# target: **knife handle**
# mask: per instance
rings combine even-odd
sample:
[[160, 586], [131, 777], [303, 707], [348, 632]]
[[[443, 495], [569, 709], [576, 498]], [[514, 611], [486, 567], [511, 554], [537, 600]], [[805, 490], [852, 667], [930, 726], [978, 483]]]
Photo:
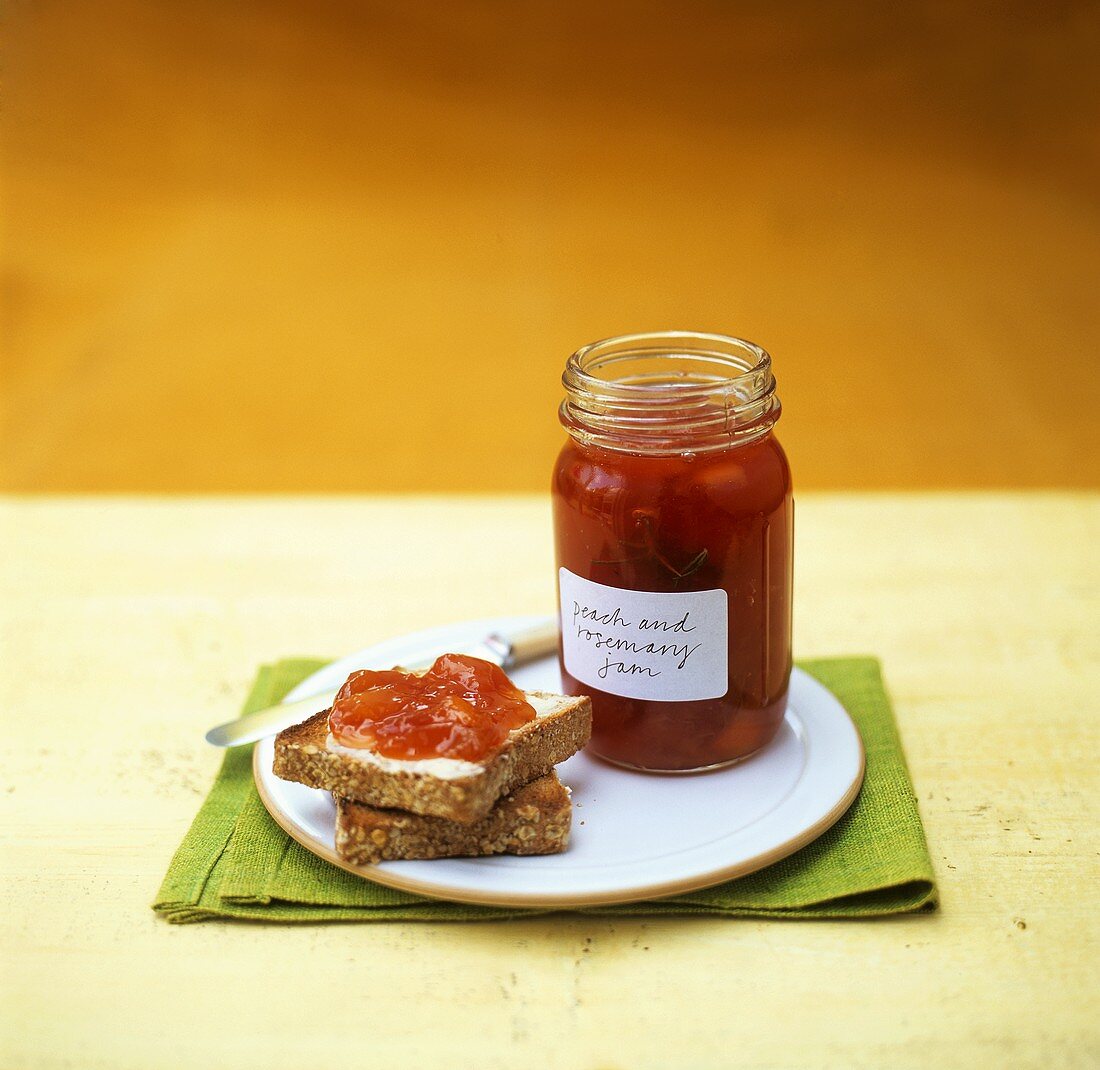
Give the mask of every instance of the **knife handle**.
[[490, 643], [501, 643], [509, 652], [504, 664], [506, 668], [557, 652], [559, 637], [557, 620], [549, 619], [534, 626], [507, 637], [496, 635], [490, 637]]

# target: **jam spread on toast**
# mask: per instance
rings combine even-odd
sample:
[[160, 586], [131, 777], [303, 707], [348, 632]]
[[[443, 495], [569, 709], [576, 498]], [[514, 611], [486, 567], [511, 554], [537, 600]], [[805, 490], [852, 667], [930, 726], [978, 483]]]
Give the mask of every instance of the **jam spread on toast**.
[[397, 670], [352, 672], [338, 693], [329, 714], [329, 730], [338, 745], [368, 749], [381, 756], [403, 760], [449, 758], [481, 763], [498, 753], [512, 730], [536, 718], [535, 710], [499, 666], [478, 658], [455, 654], [443, 654], [424, 675]]

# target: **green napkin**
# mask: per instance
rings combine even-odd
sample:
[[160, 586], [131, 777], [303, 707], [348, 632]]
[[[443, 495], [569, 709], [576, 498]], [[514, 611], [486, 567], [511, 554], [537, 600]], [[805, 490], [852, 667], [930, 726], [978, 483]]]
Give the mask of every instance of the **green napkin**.
[[[576, 911], [591, 915], [706, 915], [811, 918], [872, 917], [935, 909], [934, 875], [892, 711], [875, 658], [859, 657], [804, 661], [799, 664], [838, 696], [859, 728], [867, 754], [866, 778], [857, 801], [829, 831], [795, 854], [759, 872], [700, 891], [658, 900]], [[483, 907], [434, 900], [378, 885], [324, 862], [293, 841], [271, 820], [253, 784], [250, 746], [228, 751], [213, 787], [169, 867], [153, 909], [174, 923], [230, 918], [285, 922], [352, 921], [455, 921], [520, 917], [549, 912]], [[273, 704], [326, 662], [298, 657], [261, 668], [244, 708], [246, 712]]]

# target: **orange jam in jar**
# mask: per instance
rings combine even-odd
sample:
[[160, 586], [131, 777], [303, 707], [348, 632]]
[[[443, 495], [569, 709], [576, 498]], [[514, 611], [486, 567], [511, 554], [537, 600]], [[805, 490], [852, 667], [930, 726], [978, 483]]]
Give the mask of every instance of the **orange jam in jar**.
[[552, 487], [561, 617], [561, 665], [564, 691], [592, 696], [594, 722], [590, 751], [613, 762], [645, 771], [686, 772], [728, 765], [755, 753], [775, 736], [784, 718], [790, 676], [793, 504], [789, 464], [772, 430], [780, 412], [769, 355], [757, 346], [736, 338], [689, 331], [616, 337], [581, 349], [567, 362], [560, 418], [570, 437], [558, 457]]
[[382, 756], [402, 760], [449, 758], [481, 763], [500, 751], [510, 732], [537, 716], [525, 696], [496, 664], [470, 656], [447, 653], [438, 658], [426, 673], [416, 674], [396, 669], [383, 671], [363, 670], [352, 673], [339, 691], [329, 713], [329, 730], [335, 741], [342, 746], [367, 749]]

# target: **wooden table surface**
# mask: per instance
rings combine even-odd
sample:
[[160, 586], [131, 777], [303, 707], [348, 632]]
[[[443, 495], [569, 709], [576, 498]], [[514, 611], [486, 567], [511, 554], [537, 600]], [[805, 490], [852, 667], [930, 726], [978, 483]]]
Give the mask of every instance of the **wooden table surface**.
[[470, 616], [551, 611], [553, 586], [547, 503], [539, 499], [8, 499], [0, 508], [0, 700], [8, 745], [0, 774], [4, 908], [0, 915], [0, 1066], [99, 1068], [429, 1066], [500, 1068], [1094, 1066], [1100, 1057], [1097, 810], [1098, 576], [1100, 501], [1093, 495], [803, 496], [799, 502], [795, 639], [799, 656], [874, 652], [883, 659], [928, 833], [943, 903], [937, 915], [868, 922], [553, 918], [478, 924], [167, 925], [148, 909], [167, 864], [209, 786], [221, 756], [201, 742], [203, 729], [234, 714], [257, 663], [288, 654], [335, 655], [392, 635]]

